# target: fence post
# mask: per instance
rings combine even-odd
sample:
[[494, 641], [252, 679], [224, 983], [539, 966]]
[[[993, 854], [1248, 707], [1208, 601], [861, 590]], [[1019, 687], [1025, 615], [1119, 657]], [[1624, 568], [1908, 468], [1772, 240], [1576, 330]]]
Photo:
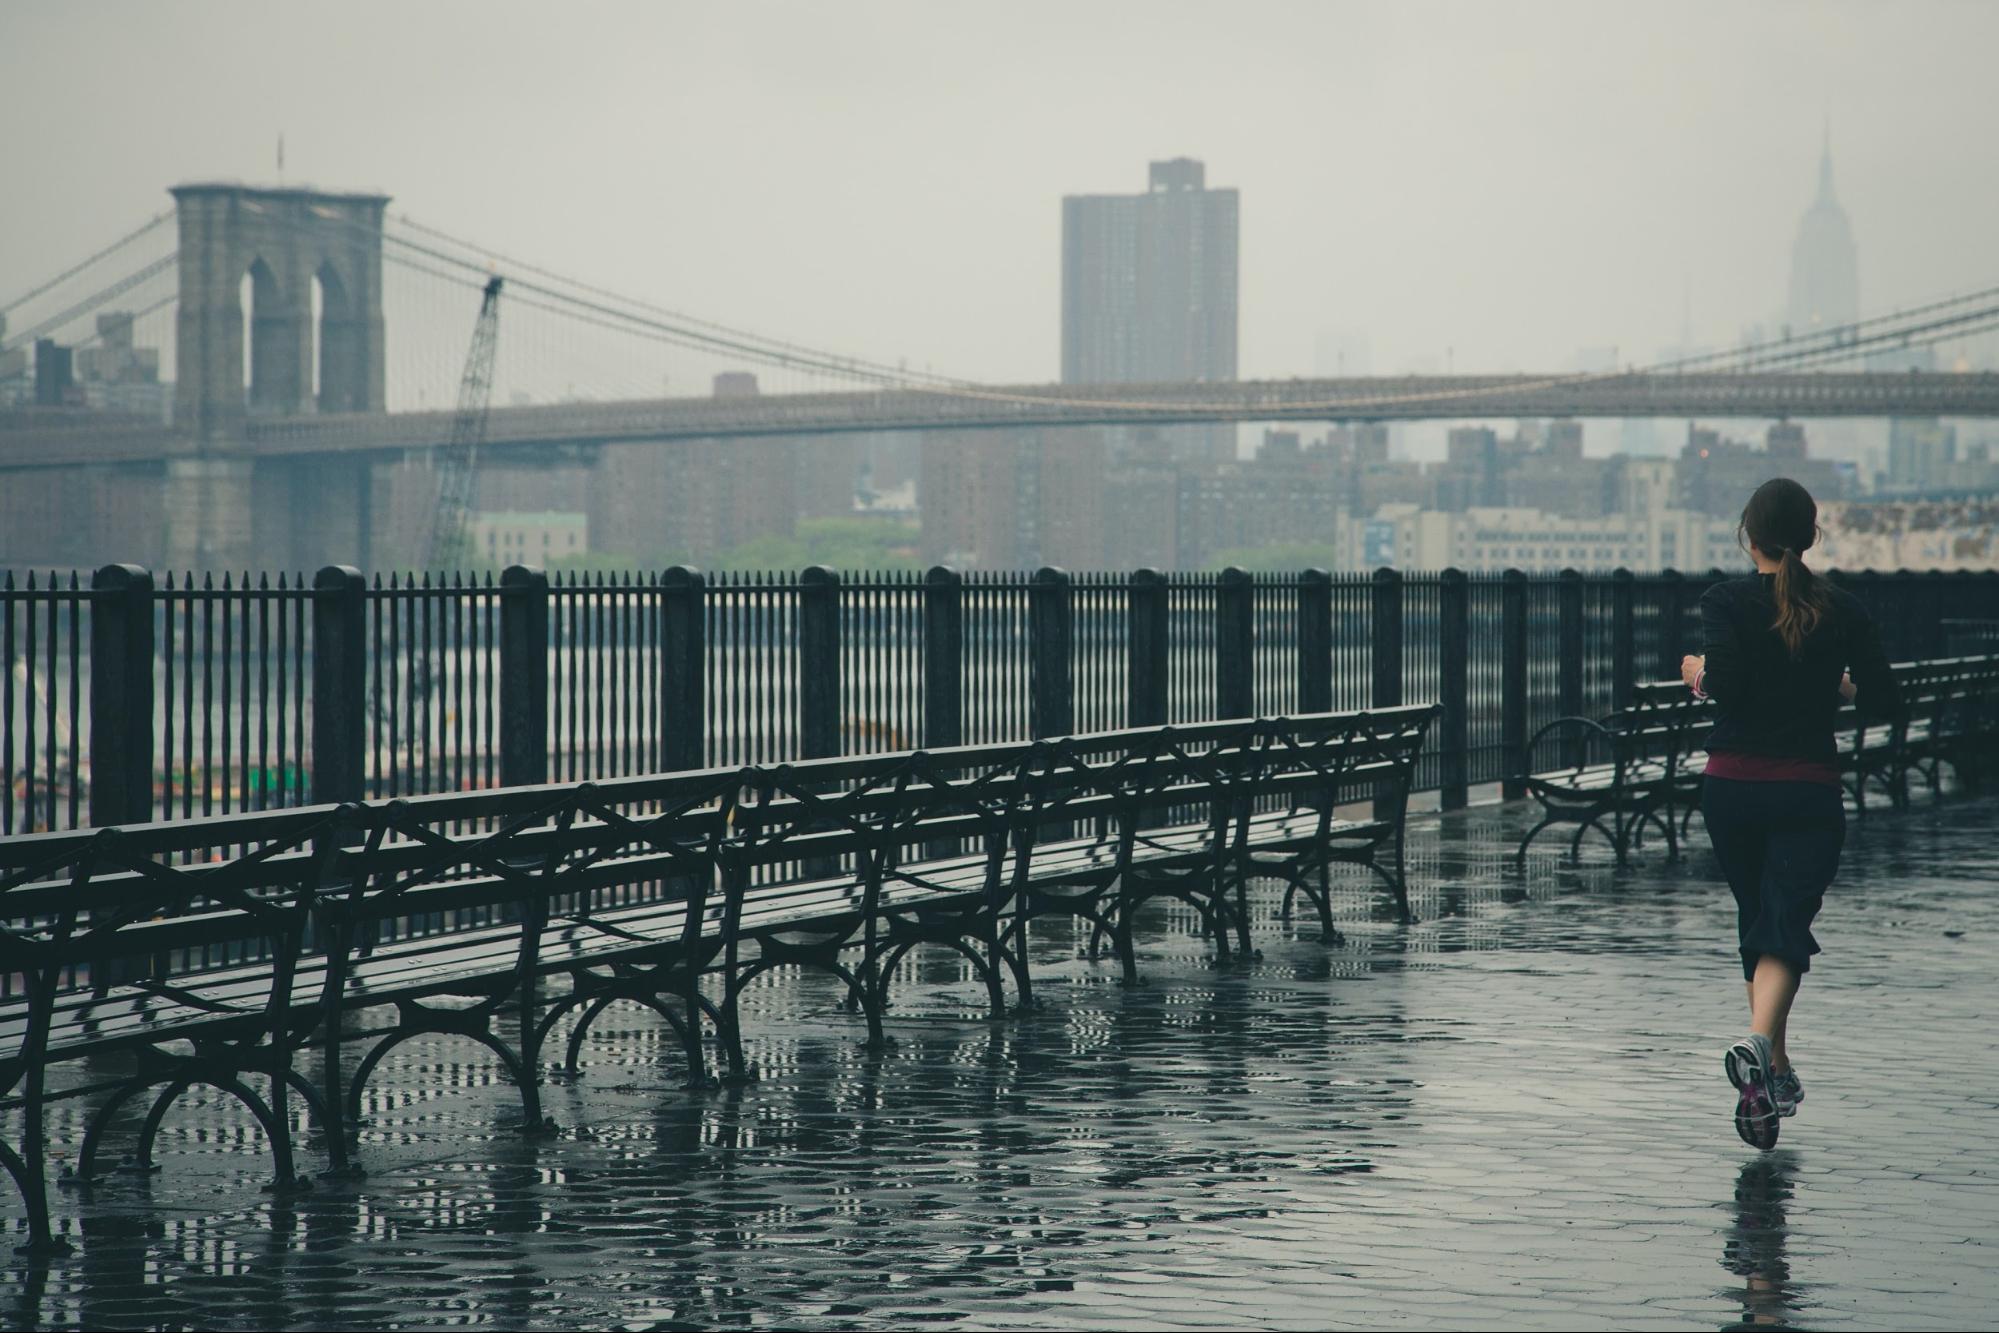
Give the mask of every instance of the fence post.
[[1660, 575], [1660, 629], [1659, 648], [1661, 659], [1656, 665], [1654, 679], [1665, 680], [1680, 676], [1681, 659], [1691, 651], [1683, 638], [1683, 611], [1685, 603], [1685, 579], [1679, 571], [1669, 568]]
[[1215, 602], [1215, 704], [1217, 720], [1256, 717], [1254, 662], [1253, 587], [1251, 576], [1241, 568], [1230, 567], [1222, 571], [1217, 580]]
[[1402, 619], [1402, 576], [1395, 569], [1384, 567], [1374, 571], [1371, 594], [1372, 666], [1370, 706], [1376, 708], [1401, 705], [1403, 628]]
[[1440, 802], [1442, 809], [1462, 809], [1468, 802], [1468, 732], [1469, 584], [1464, 571], [1448, 567], [1439, 576], [1439, 689], [1442, 708], [1438, 741], [1440, 758]]
[[1920, 576], [1925, 586], [1924, 600], [1926, 613], [1923, 621], [1925, 649], [1922, 655], [1928, 658], [1940, 658], [1946, 656], [1946, 637], [1943, 621], [1947, 614], [1948, 596], [1944, 571], [1930, 569]]
[[1563, 716], [1578, 716], [1584, 712], [1585, 641], [1583, 580], [1580, 571], [1565, 567], [1558, 576], [1559, 670], [1560, 711]]
[[697, 570], [682, 565], [666, 569], [660, 579], [661, 609], [659, 748], [664, 771], [686, 771], [708, 767], [705, 707], [706, 620], [705, 613], [705, 577]]
[[[1558, 574], [1558, 605], [1559, 715], [1572, 717], [1585, 713], [1585, 662], [1584, 589], [1582, 575], [1575, 568], [1565, 568]], [[1571, 765], [1582, 762], [1582, 736], [1571, 731], [1567, 759]]]
[[313, 601], [311, 799], [315, 804], [365, 800], [366, 676], [365, 579], [351, 566], [329, 565], [318, 570], [313, 581]]
[[1614, 708], [1621, 710], [1630, 707], [1635, 689], [1635, 579], [1630, 569], [1618, 568], [1611, 575], [1612, 603], [1612, 696]]
[[148, 822], [154, 818], [154, 633], [153, 580], [149, 571], [135, 565], [109, 564], [96, 570], [92, 578], [90, 648], [90, 781], [88, 805], [89, 822], [96, 827]]
[[1297, 652], [1298, 709], [1302, 714], [1332, 712], [1331, 652], [1332, 648], [1332, 580], [1327, 570], [1309, 569], [1300, 573], [1297, 591]]
[[1129, 576], [1127, 597], [1128, 669], [1127, 722], [1132, 727], [1162, 726], [1168, 722], [1169, 646], [1168, 592], [1165, 577], [1155, 569], [1139, 569]]
[[1897, 654], [1907, 659], [1916, 659], [1923, 655], [1920, 648], [1922, 637], [1922, 609], [1916, 596], [1916, 576], [1906, 568], [1898, 568], [1893, 575], [1892, 598], [1898, 613], [1898, 643]]
[[[1374, 572], [1371, 593], [1371, 613], [1373, 642], [1372, 655], [1371, 708], [1383, 708], [1402, 704], [1402, 650], [1403, 646], [1402, 575], [1392, 568], [1382, 567]], [[1392, 796], [1378, 786], [1374, 806], [1376, 819], [1392, 818], [1395, 813]]]
[[1527, 720], [1528, 599], [1526, 575], [1518, 569], [1508, 568], [1502, 578], [1501, 651], [1501, 735], [1504, 764], [1503, 795], [1510, 800], [1525, 795], [1525, 785], [1517, 779], [1528, 771]]
[[1892, 662], [1895, 658], [1894, 645], [1892, 641], [1893, 626], [1887, 623], [1880, 596], [1881, 576], [1877, 570], [1868, 569], [1859, 571], [1849, 576], [1848, 587], [1860, 600], [1868, 615], [1874, 620], [1884, 653]]
[[799, 757], [803, 759], [834, 757], [841, 753], [841, 664], [839, 616], [840, 578], [837, 572], [825, 566], [814, 566], [802, 571], [798, 623]]
[[500, 581], [499, 685], [500, 783], [506, 787], [540, 785], [549, 781], [547, 660], [548, 656], [549, 588], [547, 574], [539, 568], [516, 565], [503, 569]]
[[1073, 603], [1070, 577], [1059, 569], [1044, 567], [1033, 574], [1029, 591], [1031, 730], [1035, 738], [1070, 735], [1074, 730], [1073, 691], [1071, 675], [1071, 643], [1073, 628]]
[[963, 657], [963, 579], [957, 571], [939, 565], [927, 571], [923, 591], [923, 689], [921, 745], [927, 750], [962, 745]]

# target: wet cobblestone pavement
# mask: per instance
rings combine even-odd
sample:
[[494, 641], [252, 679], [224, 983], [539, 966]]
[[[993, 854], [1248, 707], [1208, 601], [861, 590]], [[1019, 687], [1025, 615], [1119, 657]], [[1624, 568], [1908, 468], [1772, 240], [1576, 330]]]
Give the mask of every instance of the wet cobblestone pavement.
[[[1127, 993], [1067, 928], [1038, 934], [1039, 1013], [988, 1023], [980, 987], [944, 954], [910, 964], [890, 1018], [896, 1048], [870, 1056], [835, 984], [777, 975], [757, 989], [748, 1027], [760, 1082], [706, 1092], [684, 1089], [677, 1044], [650, 1014], [606, 1015], [587, 1043], [585, 1078], [546, 1090], [557, 1136], [523, 1138], [516, 1094], [475, 1045], [432, 1038], [402, 1047], [370, 1087], [363, 1181], [328, 1179], [282, 1202], [262, 1193], [269, 1161], [252, 1121], [231, 1106], [192, 1094], [168, 1118], [157, 1173], [60, 1194], [58, 1224], [76, 1251], [40, 1270], [0, 1252], [0, 1326], [181, 1327], [1280, 1327], [1989, 1327], [1999, 1306], [1998, 800], [1954, 800], [1856, 824], [1819, 932], [1828, 951], [1800, 997], [1792, 1045], [1810, 1096], [1775, 1154], [1755, 1155], [1734, 1137], [1718, 1053], [1744, 1024], [1728, 897], [1703, 846], [1682, 868], [1561, 865], [1550, 850], [1517, 875], [1504, 860], [1521, 811], [1487, 809], [1419, 824], [1412, 844], [1419, 926], [1395, 926], [1350, 879], [1339, 947], [1274, 920], [1275, 893], [1262, 898], [1258, 961], [1215, 968], [1185, 913], [1157, 908], [1140, 940], [1147, 985]], [[83, 1106], [71, 1100], [51, 1113], [54, 1138], [73, 1152]], [[7, 1197], [7, 1244], [23, 1238], [17, 1200]]]

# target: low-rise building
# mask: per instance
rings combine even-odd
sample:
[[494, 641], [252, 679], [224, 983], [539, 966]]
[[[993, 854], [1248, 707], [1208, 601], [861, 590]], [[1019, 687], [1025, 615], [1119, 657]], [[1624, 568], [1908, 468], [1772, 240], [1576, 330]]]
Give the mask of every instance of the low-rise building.
[[588, 517], [582, 512], [549, 511], [535, 512], [499, 511], [472, 514], [467, 521], [467, 533], [472, 551], [491, 564], [501, 566], [520, 564], [543, 567], [554, 561], [588, 553]]
[[1496, 571], [1515, 568], [1528, 572], [1555, 572], [1569, 567], [1584, 571], [1680, 569], [1700, 569], [1739, 562], [1733, 524], [1684, 510], [1660, 508], [1646, 513], [1575, 519], [1535, 509], [1475, 506], [1461, 513], [1394, 505], [1383, 507], [1354, 532], [1353, 566], [1388, 564], [1403, 569], [1459, 568], [1468, 571]]

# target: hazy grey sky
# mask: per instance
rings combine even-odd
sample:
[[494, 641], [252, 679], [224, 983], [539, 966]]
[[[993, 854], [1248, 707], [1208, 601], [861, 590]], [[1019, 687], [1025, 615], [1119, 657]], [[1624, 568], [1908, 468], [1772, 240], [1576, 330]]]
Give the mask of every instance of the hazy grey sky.
[[1815, 188], [1821, 122], [1830, 118], [1839, 189], [1858, 239], [1862, 305], [1868, 311], [1999, 279], [1999, 4], [1127, 3], [394, 4], [19, 4], [0, 6], [0, 81], [9, 120], [0, 159], [0, 301], [166, 206], [165, 187], [190, 178], [272, 179], [274, 141], [284, 133], [289, 181], [391, 192], [395, 210], [569, 273], [691, 312], [824, 346], [990, 379], [1050, 380], [1058, 367], [1059, 197], [1142, 188], [1148, 158], [1190, 154], [1242, 194], [1241, 364], [1245, 375], [1311, 373], [1325, 331], [1364, 333], [1379, 371], [1451, 355], [1457, 369], [1567, 368], [1580, 347], [1615, 343], [1631, 361], [1678, 340], [1687, 293], [1695, 341], [1724, 342], [1782, 307], [1792, 233]]

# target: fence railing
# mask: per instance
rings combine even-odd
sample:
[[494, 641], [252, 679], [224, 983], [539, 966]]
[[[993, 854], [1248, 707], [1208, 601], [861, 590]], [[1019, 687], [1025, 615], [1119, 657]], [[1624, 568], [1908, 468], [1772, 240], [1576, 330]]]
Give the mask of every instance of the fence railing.
[[[517, 566], [494, 578], [365, 578], [355, 570], [179, 580], [125, 565], [76, 574], [0, 578], [0, 835], [295, 805], [1060, 734], [1072, 731], [1438, 700], [1444, 707], [1416, 781], [1450, 807], [1517, 770], [1527, 737], [1556, 715], [1607, 712], [1628, 698], [1634, 681], [1674, 676], [1681, 654], [1699, 649], [1698, 596], [1720, 575], [1394, 573], [954, 573], [844, 575], [821, 567], [794, 574], [551, 575]], [[1999, 623], [1999, 573], [1835, 573], [1871, 609], [1894, 657], [1934, 657], [1988, 645]]]
[[1953, 656], [1966, 656], [1999, 654], [1999, 618], [1946, 617], [1942, 622], [1942, 630], [1946, 653]]

